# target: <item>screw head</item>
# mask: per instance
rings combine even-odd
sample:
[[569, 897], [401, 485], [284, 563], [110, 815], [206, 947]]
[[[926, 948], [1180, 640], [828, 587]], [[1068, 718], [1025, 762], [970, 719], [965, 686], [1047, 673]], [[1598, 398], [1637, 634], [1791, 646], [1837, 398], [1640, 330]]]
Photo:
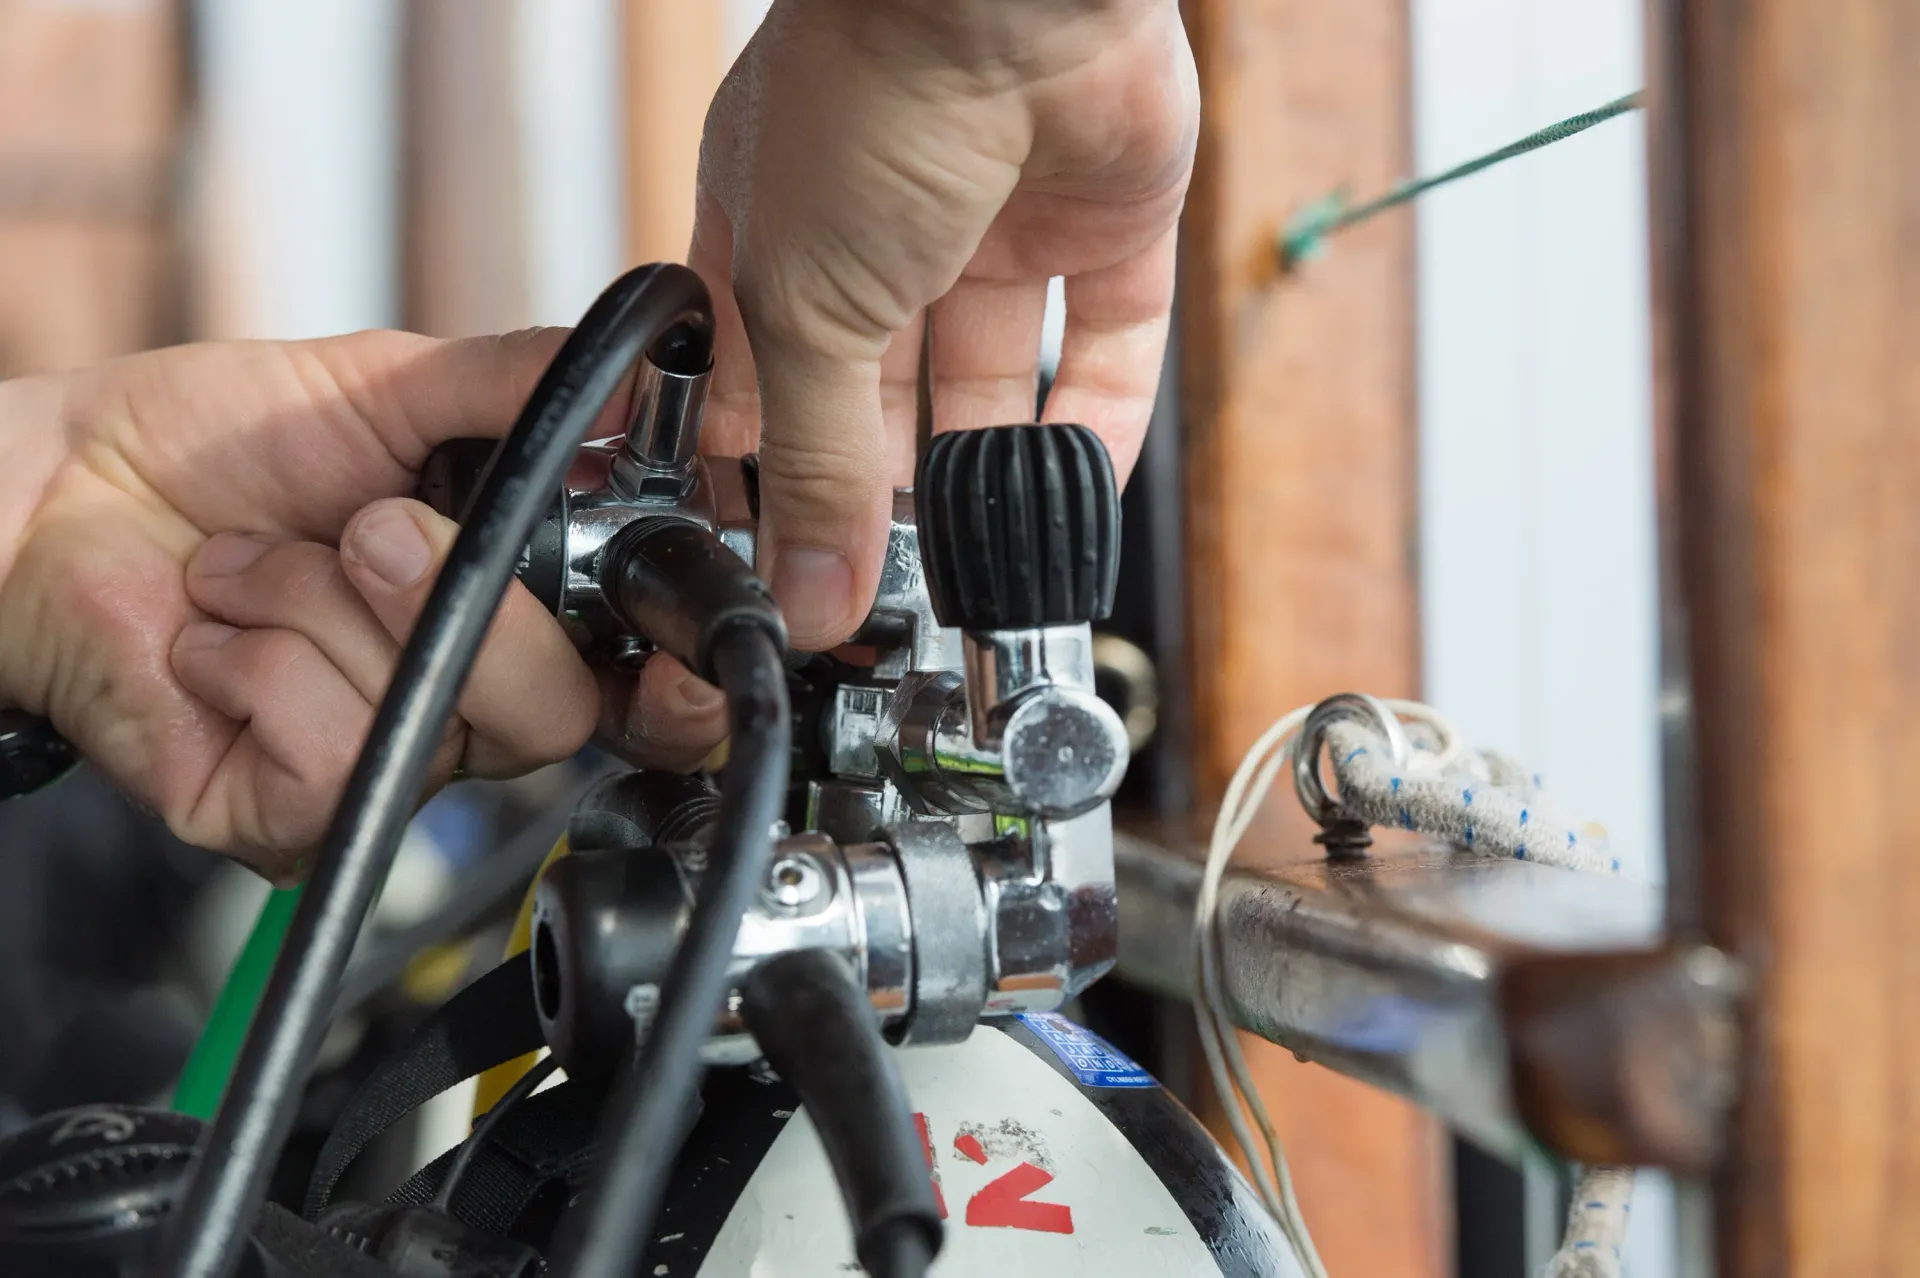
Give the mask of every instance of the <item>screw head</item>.
[[812, 904], [820, 898], [827, 886], [825, 873], [813, 856], [797, 853], [781, 854], [769, 868], [764, 894], [772, 904], [787, 910], [797, 910]]

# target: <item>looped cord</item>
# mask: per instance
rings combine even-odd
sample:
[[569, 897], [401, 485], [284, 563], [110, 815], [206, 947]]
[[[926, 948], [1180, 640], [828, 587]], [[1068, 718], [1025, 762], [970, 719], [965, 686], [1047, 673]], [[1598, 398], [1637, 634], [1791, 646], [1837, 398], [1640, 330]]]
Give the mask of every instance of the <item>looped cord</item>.
[[[1328, 1278], [1299, 1209], [1282, 1143], [1255, 1086], [1227, 1008], [1221, 978], [1222, 954], [1216, 925], [1222, 880], [1235, 850], [1255, 818], [1281, 768], [1292, 765], [1299, 801], [1323, 827], [1340, 820], [1419, 832], [1479, 855], [1511, 857], [1584, 872], [1617, 873], [1621, 863], [1609, 854], [1604, 830], [1568, 820], [1546, 799], [1538, 778], [1502, 754], [1468, 748], [1451, 722], [1425, 704], [1345, 694], [1286, 714], [1258, 739], [1235, 771], [1215, 820], [1196, 903], [1194, 934], [1200, 988], [1195, 1017], [1215, 1089], [1262, 1200], [1278, 1222], [1308, 1278]], [[1629, 1168], [1581, 1168], [1563, 1242], [1542, 1278], [1617, 1278], [1634, 1173]], [[1323, 752], [1332, 769], [1339, 796], [1328, 795], [1321, 777]], [[1259, 1129], [1259, 1146], [1240, 1108], [1243, 1103]]]

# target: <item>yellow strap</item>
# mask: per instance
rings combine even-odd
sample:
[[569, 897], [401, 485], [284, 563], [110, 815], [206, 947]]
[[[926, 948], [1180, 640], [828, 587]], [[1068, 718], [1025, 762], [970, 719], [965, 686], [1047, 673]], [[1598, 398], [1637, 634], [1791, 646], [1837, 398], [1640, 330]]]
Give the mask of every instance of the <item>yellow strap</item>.
[[[487, 1112], [546, 1053], [543, 1049], [501, 1064], [485, 1072], [478, 1078], [473, 1107], [475, 1119]], [[529, 884], [520, 906], [502, 958], [511, 959], [528, 950], [531, 943], [531, 918], [537, 884], [548, 868], [569, 853], [568, 843], [564, 833], [553, 846]]]

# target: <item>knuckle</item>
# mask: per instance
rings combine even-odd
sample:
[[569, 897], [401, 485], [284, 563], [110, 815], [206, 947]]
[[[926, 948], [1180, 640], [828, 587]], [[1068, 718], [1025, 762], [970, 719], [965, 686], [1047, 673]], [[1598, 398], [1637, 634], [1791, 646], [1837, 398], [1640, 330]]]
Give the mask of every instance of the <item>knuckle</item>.
[[294, 631], [280, 628], [251, 630], [234, 639], [228, 646], [238, 648], [234, 659], [244, 674], [260, 681], [276, 681], [299, 675], [309, 663], [316, 650], [308, 639]]
[[750, 343], [758, 349], [802, 349], [841, 359], [878, 359], [891, 335], [908, 324], [916, 307], [854, 253], [814, 245], [776, 254], [757, 251], [749, 244], [736, 248], [732, 288]]
[[366, 724], [343, 726], [334, 731], [318, 735], [305, 778], [316, 797], [326, 800], [336, 799], [345, 786], [366, 737]]
[[338, 596], [346, 585], [338, 553], [329, 548], [313, 543], [288, 543], [270, 550], [251, 571], [253, 582], [264, 594], [271, 607], [291, 621], [315, 605]]
[[834, 432], [799, 444], [770, 435], [762, 441], [761, 460], [763, 490], [769, 503], [810, 518], [838, 521], [857, 517], [863, 505], [876, 505], [883, 495], [885, 455], [874, 443], [849, 432]]
[[546, 721], [535, 734], [533, 741], [534, 752], [541, 763], [555, 762], [569, 757], [585, 745], [594, 730], [597, 719], [597, 708], [591, 695], [576, 695], [557, 699]]
[[534, 383], [544, 371], [545, 363], [557, 350], [571, 330], [563, 327], [544, 326], [518, 329], [486, 339], [494, 344], [501, 363], [515, 375], [515, 394], [531, 393]]
[[[577, 696], [569, 689], [565, 694], [548, 697], [523, 705], [513, 721], [487, 733], [500, 754], [511, 757], [522, 771], [569, 758], [585, 744], [594, 731], [598, 717], [595, 699], [591, 694]], [[499, 716], [487, 716], [497, 723]]]

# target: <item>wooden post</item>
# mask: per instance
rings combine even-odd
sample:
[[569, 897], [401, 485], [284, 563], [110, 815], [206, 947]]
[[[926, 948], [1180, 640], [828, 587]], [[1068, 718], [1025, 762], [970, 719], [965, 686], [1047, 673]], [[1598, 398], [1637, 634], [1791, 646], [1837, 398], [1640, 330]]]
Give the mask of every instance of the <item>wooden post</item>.
[[[1189, 0], [1186, 11], [1204, 88], [1201, 149], [1184, 229], [1181, 286], [1182, 406], [1186, 434], [1195, 777], [1203, 809], [1217, 801], [1228, 775], [1256, 736], [1287, 709], [1345, 689], [1404, 696], [1417, 688], [1413, 234], [1409, 218], [1392, 216], [1342, 236], [1324, 259], [1285, 279], [1276, 275], [1274, 237], [1289, 215], [1337, 187], [1370, 192], [1403, 177], [1411, 166], [1408, 15], [1405, 0]], [[1304, 1212], [1331, 1273], [1434, 1277], [1450, 1268], [1440, 1130], [1410, 1105], [1291, 1058], [1283, 1049], [1249, 1040], [1248, 1049], [1288, 1147]], [[1245, 858], [1311, 854], [1310, 833], [1290, 800], [1270, 804], [1275, 821], [1242, 848]]]
[[1728, 1278], [1920, 1275], [1920, 1069], [1920, 863], [1912, 848], [1920, 818], [1920, 394], [1920, 0], [1748, 1], [1660, 0], [1652, 6], [1654, 181], [1668, 515], [1688, 636], [1697, 763], [1697, 838], [1678, 841], [1671, 870], [1676, 914], [1740, 960], [1750, 979], [1737, 1133], [1715, 1188], [1718, 1274]]
[[182, 43], [177, 6], [170, 0], [109, 5], [49, 5], [0, 0], [0, 377], [83, 365], [177, 337], [177, 291], [173, 265], [174, 167], [182, 117]]
[[410, 0], [406, 9], [404, 72], [404, 184], [403, 313], [407, 328], [440, 337], [510, 331], [529, 320], [528, 262], [514, 73], [516, 23], [521, 20], [519, 0]]
[[723, 5], [713, 1], [686, 4], [685, 0], [624, 0], [624, 47], [627, 147], [627, 255], [630, 262], [684, 261], [691, 239], [699, 148], [707, 108], [720, 79]]

